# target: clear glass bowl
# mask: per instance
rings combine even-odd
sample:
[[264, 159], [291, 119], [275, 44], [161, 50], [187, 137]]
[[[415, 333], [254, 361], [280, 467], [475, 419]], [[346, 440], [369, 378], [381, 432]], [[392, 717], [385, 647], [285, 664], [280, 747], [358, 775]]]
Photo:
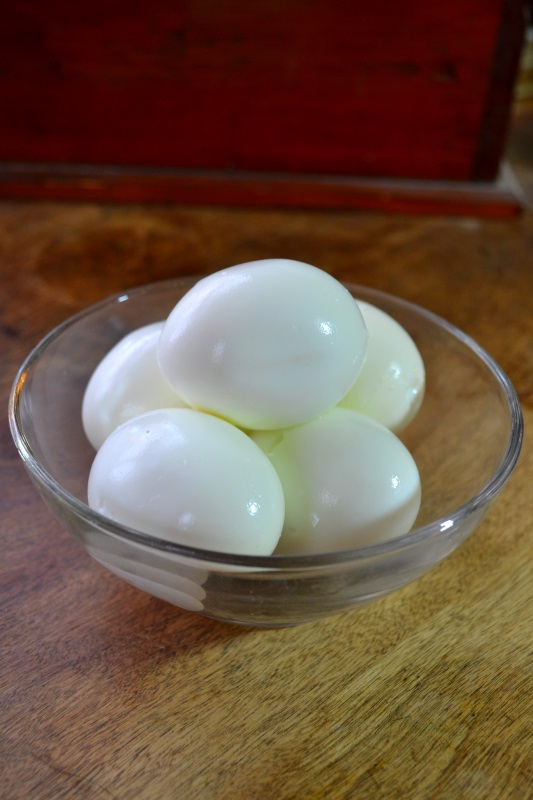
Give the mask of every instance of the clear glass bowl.
[[464, 333], [428, 311], [400, 299], [362, 286], [347, 285], [354, 296], [378, 306], [398, 320], [412, 336], [424, 357], [427, 373], [426, 395], [421, 410], [401, 436], [417, 461], [422, 481], [422, 504], [414, 529], [407, 535], [376, 545], [326, 555], [246, 557], [206, 551], [162, 541], [109, 521], [86, 506], [87, 480], [94, 452], [84, 435], [81, 422], [81, 404], [86, 383], [97, 363], [119, 339], [139, 326], [163, 319], [198, 278], [185, 278], [148, 285], [108, 299], [76, 315], [48, 334], [26, 359], [16, 378], [10, 399], [9, 415], [12, 435], [30, 477], [54, 514], [100, 563], [133, 585], [173, 604], [223, 621], [258, 626], [286, 626], [307, 622], [345, 611], [380, 597], [412, 581], [446, 557], [476, 528], [510, 477], [519, 456], [523, 430], [521, 410], [514, 387], [492, 358]]

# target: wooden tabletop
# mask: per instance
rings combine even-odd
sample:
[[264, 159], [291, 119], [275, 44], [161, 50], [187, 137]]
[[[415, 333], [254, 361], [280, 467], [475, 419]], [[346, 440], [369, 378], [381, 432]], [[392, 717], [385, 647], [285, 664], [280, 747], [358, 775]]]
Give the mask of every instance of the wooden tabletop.
[[277, 630], [245, 629], [205, 619], [147, 596], [103, 569], [56, 523], [28, 479], [10, 438], [6, 415], [0, 425], [2, 552], [1, 573], [0, 794], [3, 800], [111, 799], [120, 800], [287, 800], [413, 798], [495, 799], [533, 797], [532, 555], [533, 455], [533, 210], [512, 221], [351, 213], [3, 202], [0, 206], [1, 391], [4, 408], [15, 372], [25, 355], [50, 328], [82, 308], [118, 290], [177, 275], [207, 272], [250, 259], [280, 256], [311, 262], [342, 279], [367, 284], [424, 305], [464, 329], [491, 353], [513, 380], [523, 405], [527, 432], [519, 465], [496, 505], [470, 539], [443, 563], [411, 585], [362, 609], [309, 625]]

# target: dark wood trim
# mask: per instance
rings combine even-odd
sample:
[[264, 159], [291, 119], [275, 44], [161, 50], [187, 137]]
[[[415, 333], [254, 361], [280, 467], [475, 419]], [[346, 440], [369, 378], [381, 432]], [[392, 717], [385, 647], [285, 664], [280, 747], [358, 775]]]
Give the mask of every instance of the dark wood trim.
[[498, 171], [502, 150], [505, 144], [510, 119], [509, 110], [512, 103], [513, 93], [525, 37], [527, 22], [527, 0], [502, 0], [502, 16], [499, 27], [490, 76], [488, 81], [484, 115], [480, 126], [472, 176], [473, 180], [492, 180]]
[[236, 172], [232, 173], [177, 170], [164, 170], [40, 164], [0, 164], [0, 197], [7, 199], [66, 200], [117, 203], [167, 203], [196, 205], [368, 210], [410, 213], [465, 215], [496, 218], [517, 216], [523, 208], [523, 199], [508, 167], [504, 167], [497, 181], [491, 182], [441, 182], [405, 180], [349, 178], [333, 176], [285, 175]]

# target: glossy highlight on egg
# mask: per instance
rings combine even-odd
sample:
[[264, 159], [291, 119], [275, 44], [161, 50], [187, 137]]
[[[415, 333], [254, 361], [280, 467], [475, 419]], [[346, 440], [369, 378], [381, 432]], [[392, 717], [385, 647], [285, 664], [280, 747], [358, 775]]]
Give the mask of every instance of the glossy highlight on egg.
[[159, 341], [158, 358], [163, 373], [179, 395], [191, 406], [220, 416], [243, 428], [268, 429], [300, 424], [335, 406], [351, 387], [362, 366], [366, 348], [367, 333], [359, 307], [347, 289], [329, 274], [311, 265], [284, 259], [269, 259], [235, 266], [210, 275], [198, 282], [178, 303], [167, 319]]
[[261, 555], [270, 555], [278, 543], [284, 519], [284, 497], [278, 475], [268, 459], [250, 438], [234, 426], [213, 416], [189, 409], [179, 408], [146, 412], [116, 428], [101, 446], [94, 460], [89, 477], [88, 502], [92, 509], [124, 525], [166, 540], [215, 551]]
[[257, 432], [251, 436], [268, 456], [280, 477], [285, 497], [285, 522], [277, 550], [281, 554], [323, 553], [372, 544], [408, 532], [416, 519], [421, 499], [421, 486], [417, 467], [410, 453], [397, 436], [384, 426], [356, 411], [338, 408], [301, 426], [274, 432]]
[[398, 433], [406, 427], [416, 415], [422, 403], [425, 389], [425, 369], [422, 357], [414, 341], [404, 328], [388, 314], [375, 306], [363, 301], [357, 301], [369, 334], [365, 358], [362, 368], [353, 385], [339, 405], [359, 411], [382, 423], [391, 430]]

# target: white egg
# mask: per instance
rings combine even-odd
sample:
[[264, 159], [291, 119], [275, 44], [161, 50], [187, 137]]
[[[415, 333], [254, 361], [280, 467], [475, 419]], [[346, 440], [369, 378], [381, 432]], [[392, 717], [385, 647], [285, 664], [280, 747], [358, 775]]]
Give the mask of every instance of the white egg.
[[220, 416], [244, 428], [263, 429], [286, 427], [306, 421], [330, 409], [341, 400], [355, 380], [363, 363], [367, 336], [362, 316], [357, 304], [346, 288], [329, 274], [308, 264], [284, 259], [270, 259], [231, 267], [202, 279], [180, 300], [169, 316], [161, 334], [158, 355], [162, 371], [177, 392], [189, 405]]
[[164, 323], [163, 321], [141, 327], [127, 335], [110, 350], [98, 365], [91, 376], [84, 394], [82, 406], [82, 422], [86, 436], [94, 447], [98, 449], [110, 433], [120, 424], [148, 410], [167, 407], [181, 407], [186, 405], [162, 374], [157, 359], [157, 346]]
[[357, 412], [346, 409], [337, 408], [327, 414], [298, 427], [284, 430], [252, 433], [252, 437], [269, 457], [281, 480], [285, 496], [285, 523], [276, 553], [297, 554], [336, 551], [372, 544], [407, 533], [411, 528], [419, 510], [421, 495], [419, 474], [412, 456], [400, 440], [386, 427]]
[[88, 487], [88, 500], [90, 507], [114, 521], [166, 540], [199, 548], [237, 554], [268, 555], [275, 549], [282, 529], [284, 516], [284, 496], [278, 476], [269, 460], [251, 439], [236, 427], [216, 417], [188, 408], [150, 410], [114, 429], [97, 453], [91, 469]]
[[425, 370], [422, 357], [413, 339], [399, 323], [384, 311], [364, 301], [358, 301], [368, 332], [368, 341], [365, 361], [357, 378], [345, 397], [340, 402], [341, 406], [359, 411], [377, 420], [396, 433], [400, 432], [415, 416], [421, 406], [425, 389]]

